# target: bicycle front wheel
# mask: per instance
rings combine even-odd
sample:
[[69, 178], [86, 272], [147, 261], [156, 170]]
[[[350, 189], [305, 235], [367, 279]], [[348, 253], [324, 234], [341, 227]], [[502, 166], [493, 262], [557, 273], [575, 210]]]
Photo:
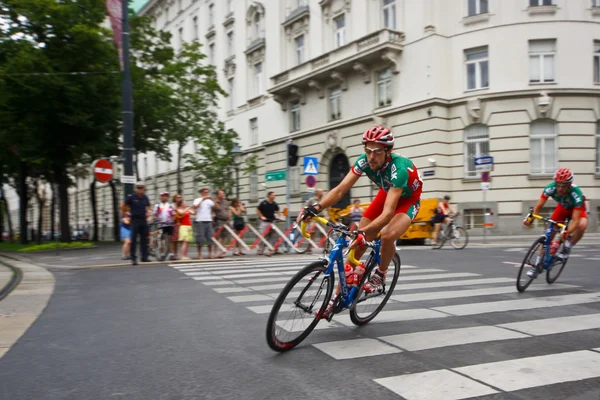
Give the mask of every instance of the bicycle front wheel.
[[371, 293], [364, 292], [364, 285], [376, 271], [377, 263], [373, 260], [368, 267], [360, 283], [360, 287], [356, 295], [356, 299], [350, 310], [350, 317], [352, 322], [356, 325], [360, 326], [368, 323], [383, 309], [390, 297], [398, 281], [401, 265], [401, 261], [399, 255], [395, 254], [388, 268], [386, 275], [386, 280], [378, 291]]
[[452, 247], [456, 249], [463, 249], [467, 246], [468, 242], [468, 235], [465, 229], [460, 226], [456, 226], [452, 232], [452, 236], [449, 240]]
[[[559, 258], [555, 255], [553, 258], [552, 264], [547, 271], [546, 276], [546, 280], [549, 285], [555, 282], [561, 274], [566, 265], [568, 258], [564, 259]], [[558, 255], [562, 247], [556, 250]], [[564, 241], [560, 246], [565, 246]]]
[[170, 235], [164, 233], [163, 232], [159, 238], [158, 247], [158, 251], [157, 253], [159, 261], [163, 261], [167, 259], [169, 253], [170, 247]]
[[[519, 272], [517, 277], [516, 286], [519, 292], [524, 292], [531, 283], [538, 275], [540, 266], [536, 266], [536, 260], [540, 254], [540, 250], [544, 244], [545, 240], [545, 237], [540, 237], [533, 243], [522, 262]], [[535, 265], [538, 269], [538, 273], [531, 277], [526, 274]]]
[[274, 304], [268, 319], [266, 330], [266, 339], [269, 347], [275, 351], [281, 352], [289, 350], [301, 343], [311, 332], [319, 322], [320, 316], [324, 313], [333, 292], [334, 282], [334, 275], [326, 275], [326, 264], [323, 260], [310, 264], [297, 273], [284, 288]]

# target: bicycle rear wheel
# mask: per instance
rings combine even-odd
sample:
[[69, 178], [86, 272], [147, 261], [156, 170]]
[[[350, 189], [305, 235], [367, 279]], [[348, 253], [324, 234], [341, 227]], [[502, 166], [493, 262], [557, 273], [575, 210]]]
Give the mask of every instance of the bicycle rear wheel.
[[468, 235], [465, 229], [460, 226], [456, 226], [454, 230], [452, 231], [451, 236], [449, 240], [452, 247], [459, 250], [463, 249], [467, 246], [468, 242]]
[[[554, 255], [552, 263], [546, 274], [546, 280], [549, 285], [555, 282], [561, 274], [566, 265], [568, 258], [563, 260]], [[565, 244], [564, 241], [559, 249], [557, 249], [557, 254], [559, 254]]]
[[159, 238], [158, 245], [157, 257], [159, 261], [163, 261], [166, 260], [169, 253], [170, 247], [170, 235], [167, 234], [163, 232]]
[[278, 297], [274, 304], [268, 319], [266, 330], [266, 339], [269, 347], [275, 351], [281, 352], [289, 350], [296, 346], [306, 338], [319, 322], [319, 317], [324, 312], [333, 293], [334, 281], [333, 275], [326, 275], [326, 262], [318, 261], [310, 264], [297, 273], [288, 283]]
[[532, 244], [523, 261], [519, 270], [516, 283], [517, 290], [520, 292], [524, 292], [534, 279], [536, 278], [540, 271], [540, 265], [537, 266], [538, 271], [535, 276], [531, 277], [527, 275], [528, 270], [535, 265], [536, 259], [540, 254], [540, 250], [544, 244], [545, 240], [545, 237], [540, 237]]
[[354, 304], [350, 307], [350, 317], [352, 322], [358, 326], [363, 325], [371, 321], [384, 307], [392, 293], [398, 281], [401, 265], [401, 261], [399, 255], [395, 254], [388, 268], [386, 276], [386, 281], [383, 285], [381, 290], [373, 293], [364, 293], [364, 285], [375, 271], [378, 264], [372, 258], [359, 285]]

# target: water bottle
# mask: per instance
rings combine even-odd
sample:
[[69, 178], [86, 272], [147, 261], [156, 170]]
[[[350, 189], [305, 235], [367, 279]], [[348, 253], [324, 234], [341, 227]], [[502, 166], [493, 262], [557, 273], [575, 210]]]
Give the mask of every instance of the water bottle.
[[353, 285], [354, 283], [354, 269], [351, 264], [346, 263], [344, 267], [345, 273], [346, 284]]
[[358, 266], [355, 267], [354, 272], [354, 285], [358, 285], [364, 274], [366, 269], [365, 266], [365, 264], [361, 262]]
[[555, 255], [557, 251], [559, 246], [559, 243], [557, 241], [553, 241], [551, 244], [550, 249], [550, 254]]

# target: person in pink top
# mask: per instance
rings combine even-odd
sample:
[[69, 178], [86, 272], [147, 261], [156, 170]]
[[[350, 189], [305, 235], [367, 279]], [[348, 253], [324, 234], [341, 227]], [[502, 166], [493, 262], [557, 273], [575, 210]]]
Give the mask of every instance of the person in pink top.
[[181, 243], [181, 260], [190, 260], [188, 253], [189, 242], [193, 240], [193, 233], [192, 228], [191, 215], [194, 215], [195, 213], [192, 208], [186, 205], [185, 201], [181, 200], [181, 202], [179, 203], [176, 211], [179, 222], [179, 227], [178, 238]]

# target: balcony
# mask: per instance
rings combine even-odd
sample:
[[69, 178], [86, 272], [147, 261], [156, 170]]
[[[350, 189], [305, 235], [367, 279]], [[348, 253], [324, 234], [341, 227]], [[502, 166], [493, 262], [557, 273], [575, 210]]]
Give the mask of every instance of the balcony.
[[399, 57], [403, 49], [404, 33], [387, 29], [382, 29], [304, 63], [271, 77], [273, 87], [268, 92], [281, 98], [302, 93], [309, 87], [317, 89], [321, 98], [323, 94], [323, 84], [332, 80], [338, 80], [342, 89], [345, 89], [345, 76], [354, 71], [361, 73], [365, 83], [370, 83], [372, 72], [369, 66], [374, 65], [379, 65], [383, 66], [386, 62], [390, 64], [394, 73], [399, 73], [398, 66]]

